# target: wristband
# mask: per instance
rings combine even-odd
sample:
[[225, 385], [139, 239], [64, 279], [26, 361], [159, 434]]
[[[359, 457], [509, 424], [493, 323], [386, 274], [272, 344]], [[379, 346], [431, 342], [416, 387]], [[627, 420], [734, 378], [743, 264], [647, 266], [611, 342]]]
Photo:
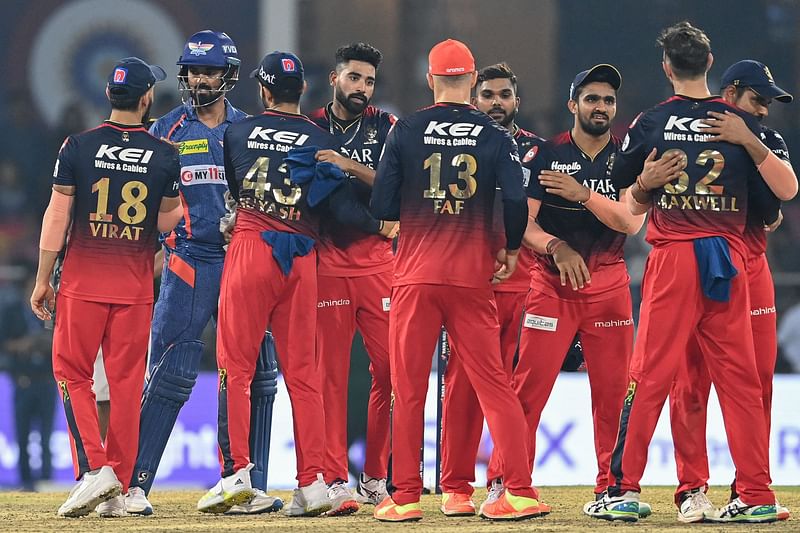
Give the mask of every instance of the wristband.
[[552, 256], [557, 250], [565, 241], [556, 237], [547, 242], [545, 249], [546, 255]]

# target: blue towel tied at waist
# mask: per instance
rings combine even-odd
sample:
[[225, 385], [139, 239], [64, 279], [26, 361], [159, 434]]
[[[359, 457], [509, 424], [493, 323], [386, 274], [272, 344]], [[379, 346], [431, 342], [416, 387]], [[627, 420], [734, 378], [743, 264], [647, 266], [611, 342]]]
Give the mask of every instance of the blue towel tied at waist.
[[288, 275], [291, 270], [294, 257], [308, 255], [312, 249], [315, 241], [311, 238], [302, 234], [274, 231], [265, 231], [261, 233], [262, 239], [272, 247], [273, 256], [279, 265], [284, 275]]
[[709, 299], [721, 302], [728, 302], [730, 298], [731, 281], [738, 273], [732, 262], [728, 242], [722, 237], [707, 237], [694, 240], [694, 249], [699, 271], [701, 285], [704, 295]]
[[284, 160], [289, 167], [290, 181], [295, 184], [301, 185], [311, 182], [308, 193], [307, 202], [310, 207], [315, 207], [340, 185], [346, 179], [346, 175], [337, 165], [327, 162], [318, 162], [314, 157], [320, 149], [316, 145], [291, 149]]

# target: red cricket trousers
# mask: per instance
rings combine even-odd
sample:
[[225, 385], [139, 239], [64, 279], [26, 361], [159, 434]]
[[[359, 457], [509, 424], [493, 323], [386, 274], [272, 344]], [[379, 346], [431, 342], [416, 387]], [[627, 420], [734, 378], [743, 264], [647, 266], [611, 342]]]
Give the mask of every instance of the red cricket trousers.
[[[474, 490], [471, 483], [475, 481], [475, 467], [483, 426], [483, 416], [478, 399], [458, 355], [452, 356], [455, 348], [451, 347], [451, 357], [448, 362], [445, 377], [445, 396], [443, 401], [441, 455], [441, 476], [440, 483], [443, 491], [472, 494]], [[527, 292], [510, 292], [494, 291], [500, 328], [500, 351], [504, 370], [510, 378], [517, 349], [520, 326]]]
[[323, 473], [324, 439], [324, 415], [319, 372], [315, 351], [317, 290], [316, 251], [294, 259], [290, 273], [285, 276], [272, 255], [272, 248], [262, 240], [258, 231], [235, 232], [227, 253], [222, 275], [217, 334], [220, 387], [219, 425], [218, 434], [222, 475], [227, 476], [249, 464], [250, 389], [264, 332], [270, 326], [275, 340], [279, 367], [287, 387], [292, 407], [299, 487], [303, 487], [315, 482], [317, 473]]
[[468, 288], [438, 285], [418, 284], [393, 287], [390, 317], [390, 359], [394, 401], [392, 440], [394, 501], [401, 505], [419, 501], [422, 485], [419, 469], [420, 449], [423, 442], [424, 409], [434, 350], [442, 325], [447, 329], [455, 349], [450, 356], [459, 359], [476, 394], [496, 446], [503, 459], [505, 487], [514, 494], [537, 498], [538, 494], [531, 486], [530, 472], [527, 467], [527, 452], [524, 433], [519, 430], [525, 423], [522, 407], [513, 392], [499, 353], [499, 326], [492, 288]]
[[[513, 372], [512, 384], [526, 414], [528, 447], [528, 466], [531, 471], [534, 467], [536, 434], [542, 413], [576, 333], [580, 333], [591, 389], [595, 447], [598, 467], [595, 492], [603, 492], [607, 486], [607, 473], [616, 438], [620, 411], [627, 384], [627, 373], [633, 342], [632, 302], [627, 285], [603, 299], [595, 301], [565, 300], [533, 291], [528, 295], [520, 338], [519, 360]], [[501, 477], [501, 458], [493, 452], [487, 473], [488, 480]]]
[[[53, 342], [53, 372], [61, 393], [68, 426], [76, 481], [85, 473], [107, 465], [111, 466], [126, 492], [131, 478], [137, 454], [140, 406], [144, 383], [152, 304], [115, 304], [82, 300], [57, 294], [57, 314]], [[111, 406], [109, 423], [105, 443], [101, 441], [95, 396], [92, 390], [94, 366], [98, 349], [102, 344], [103, 360], [108, 382]]]
[[317, 328], [316, 336], [317, 352], [320, 368], [325, 413], [326, 447], [324, 466], [326, 482], [348, 479], [347, 410], [351, 344], [356, 328], [361, 332], [370, 361], [369, 370], [372, 377], [368, 408], [364, 473], [372, 478], [386, 478], [388, 465], [391, 399], [391, 384], [388, 349], [389, 331], [389, 313], [392, 271], [349, 278], [342, 277], [318, 276]]
[[[692, 338], [689, 349], [670, 392], [670, 415], [679, 484], [675, 495], [677, 503], [682, 492], [698, 488], [708, 489], [709, 468], [706, 441], [707, 406], [711, 383], [711, 377], [697, 342]], [[766, 255], [748, 258], [747, 265], [752, 330], [757, 369], [762, 391], [763, 413], [768, 439], [771, 423], [772, 385], [777, 355], [777, 328], [774, 286]]]
[[612, 459], [609, 478], [609, 492], [613, 494], [640, 490], [639, 482], [645, 469], [648, 447], [671, 386], [685, 357], [690, 338], [696, 338], [718, 393], [732, 457], [737, 469], [737, 484], [742, 501], [750, 505], [772, 504], [775, 500], [770, 486], [767, 432], [763, 414], [762, 394], [753, 347], [747, 277], [743, 256], [731, 247], [731, 258], [739, 274], [732, 279], [729, 302], [712, 301], [703, 295], [692, 241], [680, 241], [654, 247], [647, 260], [643, 282], [643, 296], [639, 327], [630, 370], [630, 382], [622, 410], [618, 439]]

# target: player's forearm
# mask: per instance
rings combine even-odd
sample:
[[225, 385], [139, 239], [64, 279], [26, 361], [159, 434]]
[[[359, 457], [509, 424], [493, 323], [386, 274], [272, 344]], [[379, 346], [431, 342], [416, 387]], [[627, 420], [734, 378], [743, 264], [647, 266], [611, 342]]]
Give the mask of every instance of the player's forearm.
[[557, 238], [553, 235], [543, 230], [533, 216], [529, 216], [525, 233], [523, 239], [523, 244], [527, 247], [538, 253], [543, 255], [547, 254], [547, 244]]
[[183, 217], [184, 213], [180, 197], [176, 203], [172, 201], [164, 210], [163, 208], [158, 212], [157, 227], [159, 232], [164, 233], [171, 231], [180, 221]]
[[628, 203], [629, 208], [633, 214], [641, 214], [642, 212], [646, 212], [646, 208], [642, 211], [640, 206], [644, 206], [649, 207], [652, 202], [652, 192], [643, 188], [638, 179], [632, 186], [628, 188], [628, 198], [634, 202], [632, 203]]
[[[51, 191], [51, 198], [42, 220], [42, 227], [39, 245], [40, 249], [58, 253], [62, 248], [64, 243], [71, 219], [71, 214], [74, 198], [74, 192], [69, 188], [63, 188], [57, 189], [58, 185]], [[69, 192], [73, 194], [65, 194], [64, 191]]]
[[55, 251], [40, 249], [39, 254], [39, 262], [36, 277], [36, 282], [42, 284], [49, 284], [59, 252]]
[[644, 220], [644, 214], [635, 214], [631, 212], [625, 202], [614, 201], [591, 190], [589, 198], [583, 205], [596, 216], [603, 224], [612, 229], [619, 232], [631, 235], [636, 234], [642, 227]]
[[355, 177], [360, 181], [372, 187], [374, 183], [375, 175], [375, 170], [368, 167], [355, 161], [350, 160], [349, 168], [344, 171]]
[[646, 202], [641, 203], [635, 196], [633, 192], [635, 186], [627, 188], [623, 192], [624, 200], [629, 212], [634, 215], [644, 215], [648, 210], [650, 208], [651, 202], [649, 198]]
[[795, 173], [790, 165], [776, 156], [772, 151], [768, 151], [768, 153], [761, 163], [757, 167], [760, 174], [770, 189], [780, 201], [788, 201], [795, 197], [798, 191], [798, 182]]

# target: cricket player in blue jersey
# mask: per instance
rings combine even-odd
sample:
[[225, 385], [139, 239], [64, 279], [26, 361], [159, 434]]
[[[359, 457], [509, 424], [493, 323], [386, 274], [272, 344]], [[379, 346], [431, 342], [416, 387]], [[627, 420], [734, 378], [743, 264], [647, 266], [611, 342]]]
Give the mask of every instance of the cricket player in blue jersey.
[[[232, 106], [225, 97], [238, 81], [240, 62], [235, 44], [226, 33], [204, 30], [189, 38], [177, 63], [179, 67], [178, 84], [183, 103], [156, 121], [150, 129], [151, 134], [176, 144], [180, 155], [180, 194], [184, 209], [184, 217], [173, 231], [161, 236], [164, 252], [164, 264], [160, 294], [153, 315], [150, 366], [150, 378], [143, 397], [138, 455], [126, 502], [127, 513], [149, 515], [154, 511], [147, 499], [161, 458], [180, 409], [188, 398], [198, 373], [203, 346], [199, 339], [204, 329], [217, 310], [226, 241], [220, 231], [220, 218], [226, 214], [225, 195], [228, 189], [223, 164], [223, 136], [228, 126], [247, 117], [246, 113]], [[256, 465], [251, 474], [256, 496], [247, 504], [235, 507], [228, 512], [245, 514], [276, 511], [282, 507], [282, 501], [266, 495], [266, 464], [268, 456], [272, 403], [277, 384], [277, 369], [270, 335], [262, 347], [251, 391], [253, 403], [251, 441], [253, 461]]]

